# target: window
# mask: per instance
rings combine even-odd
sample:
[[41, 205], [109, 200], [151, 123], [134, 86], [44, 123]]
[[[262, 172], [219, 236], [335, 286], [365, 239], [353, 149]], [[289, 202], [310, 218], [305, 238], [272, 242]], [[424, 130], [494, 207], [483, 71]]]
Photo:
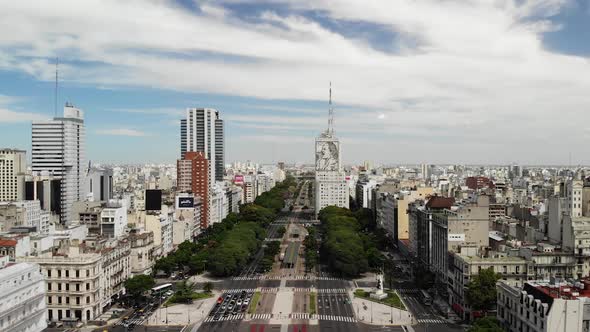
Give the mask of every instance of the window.
[[47, 286], [47, 290], [50, 291], [52, 290], [52, 283], [48, 283]]
[[47, 270], [47, 275], [50, 279], [52, 276], [52, 272], [51, 274], [52, 271], [51, 270]]

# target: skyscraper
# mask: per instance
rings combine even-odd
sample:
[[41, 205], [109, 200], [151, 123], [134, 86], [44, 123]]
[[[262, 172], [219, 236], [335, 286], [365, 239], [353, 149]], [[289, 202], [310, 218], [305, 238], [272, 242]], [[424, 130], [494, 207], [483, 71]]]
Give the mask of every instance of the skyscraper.
[[26, 163], [26, 152], [22, 150], [6, 149], [0, 149], [0, 202], [17, 201], [24, 199], [25, 185], [25, 175], [27, 166]]
[[338, 138], [334, 135], [333, 122], [333, 110], [331, 100], [331, 87], [330, 90], [328, 129], [315, 139], [315, 160], [316, 164], [315, 171], [316, 171], [315, 178], [316, 203], [315, 208], [316, 214], [325, 207], [330, 206], [335, 206], [349, 208], [349, 198], [347, 181], [341, 166], [341, 147]]
[[85, 199], [84, 187], [85, 171], [85, 129], [82, 111], [67, 103], [64, 108], [63, 117], [56, 117], [52, 120], [32, 122], [32, 171], [36, 174], [44, 173], [61, 178], [61, 213], [60, 217], [62, 223], [68, 223], [72, 221], [72, 206], [75, 201], [81, 201]]
[[187, 109], [186, 118], [181, 120], [181, 159], [186, 152], [203, 152], [206, 158], [209, 162], [209, 171], [210, 183], [213, 184], [217, 181], [223, 181], [224, 171], [224, 131], [223, 120], [219, 118], [219, 111], [214, 109], [200, 108], [195, 108], [191, 109]]

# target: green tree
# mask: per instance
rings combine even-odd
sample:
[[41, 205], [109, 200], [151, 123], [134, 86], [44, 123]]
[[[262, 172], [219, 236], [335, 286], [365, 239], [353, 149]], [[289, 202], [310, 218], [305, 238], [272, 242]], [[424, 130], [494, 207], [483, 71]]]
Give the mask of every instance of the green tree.
[[471, 308], [475, 310], [486, 310], [493, 306], [496, 302], [496, 282], [500, 279], [500, 275], [496, 273], [491, 268], [482, 270], [475, 277], [474, 275], [467, 286], [466, 299]]
[[193, 295], [194, 283], [189, 282], [185, 281], [179, 282], [181, 283], [176, 284], [176, 290], [174, 294], [174, 297], [173, 302], [178, 303], [188, 303], [192, 302]]
[[213, 284], [210, 282], [206, 282], [203, 287], [203, 290], [208, 293], [210, 293], [211, 292], [213, 288]]
[[173, 258], [169, 256], [167, 257], [163, 257], [157, 260], [154, 266], [154, 269], [156, 272], [161, 271], [165, 273], [166, 275], [170, 275], [173, 270], [174, 270], [176, 266]]
[[127, 293], [135, 298], [143, 296], [144, 293], [154, 287], [155, 283], [154, 278], [148, 275], [138, 275], [131, 278], [127, 279], [124, 283], [125, 288]]
[[484, 317], [479, 319], [475, 320], [474, 324], [469, 328], [468, 332], [503, 332], [504, 330], [497, 319], [493, 317]]

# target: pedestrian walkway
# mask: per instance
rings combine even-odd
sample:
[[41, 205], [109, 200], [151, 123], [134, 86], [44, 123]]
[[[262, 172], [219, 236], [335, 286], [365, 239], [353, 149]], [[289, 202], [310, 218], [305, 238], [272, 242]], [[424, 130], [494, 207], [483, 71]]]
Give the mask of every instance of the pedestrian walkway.
[[301, 319], [308, 320], [310, 317], [309, 313], [291, 313], [289, 316], [289, 318], [294, 319]]
[[237, 293], [241, 293], [243, 291], [250, 292], [254, 292], [257, 290], [253, 288], [248, 288], [250, 289], [227, 289], [220, 291], [223, 293], [233, 294]]
[[339, 294], [343, 293], [347, 293], [347, 290], [343, 288], [340, 288], [336, 289], [317, 289], [317, 292], [320, 293], [326, 294], [327, 293], [339, 293]]
[[240, 320], [244, 319], [245, 315], [244, 313], [240, 314], [232, 315], [221, 317], [217, 320], [214, 319], [214, 317], [207, 317], [204, 321], [204, 322], [221, 321], [227, 321]]
[[357, 322], [357, 321], [354, 317], [346, 316], [323, 315], [312, 315], [312, 319], [324, 320], [333, 321], [352, 322]]
[[417, 319], [418, 323], [438, 324], [444, 324], [448, 323], [447, 321], [440, 319]]
[[277, 293], [279, 290], [279, 288], [260, 288], [260, 292], [263, 293]]
[[117, 321], [114, 325], [117, 326], [122, 326], [125, 324], [130, 324], [141, 325], [147, 319], [143, 318], [141, 318], [137, 317], [139, 318], [134, 318], [126, 320], [125, 322], [122, 320]]
[[265, 313], [261, 314], [252, 314], [251, 317], [252, 320], [264, 320], [271, 319], [273, 315], [270, 313]]

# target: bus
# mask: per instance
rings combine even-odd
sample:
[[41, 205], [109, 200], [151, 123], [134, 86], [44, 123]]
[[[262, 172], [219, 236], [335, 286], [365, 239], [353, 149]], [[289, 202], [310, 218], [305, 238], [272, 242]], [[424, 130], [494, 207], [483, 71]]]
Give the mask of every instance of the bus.
[[419, 293], [421, 300], [424, 305], [431, 305], [432, 303], [432, 297], [424, 290], [420, 290], [420, 293]]
[[151, 295], [154, 296], [160, 296], [172, 288], [172, 284], [171, 283], [167, 283], [155, 287], [151, 289]]

